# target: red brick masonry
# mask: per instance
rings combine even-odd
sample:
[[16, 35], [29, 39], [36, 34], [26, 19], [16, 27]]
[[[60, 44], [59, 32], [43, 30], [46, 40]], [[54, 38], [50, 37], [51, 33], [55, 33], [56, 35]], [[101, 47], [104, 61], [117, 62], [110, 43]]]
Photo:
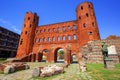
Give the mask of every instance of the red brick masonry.
[[49, 62], [56, 62], [57, 60], [57, 53], [58, 49], [64, 49], [65, 54], [65, 62], [71, 62], [71, 57], [72, 55], [76, 55], [79, 50], [79, 48], [87, 44], [88, 41], [95, 40], [100, 40], [100, 36], [98, 27], [94, 11], [93, 6], [91, 2], [85, 2], [80, 4], [79, 4], [76, 9], [76, 20], [64, 22], [52, 24], [45, 25], [39, 26], [38, 25], [39, 18], [36, 13], [28, 12], [27, 12], [25, 16], [21, 34], [18, 47], [17, 54], [16, 58], [22, 59], [24, 56], [24, 61], [40, 61], [42, 60], [42, 56], [45, 51], [47, 51], [47, 55], [46, 53], [47, 59], [45, 59]]

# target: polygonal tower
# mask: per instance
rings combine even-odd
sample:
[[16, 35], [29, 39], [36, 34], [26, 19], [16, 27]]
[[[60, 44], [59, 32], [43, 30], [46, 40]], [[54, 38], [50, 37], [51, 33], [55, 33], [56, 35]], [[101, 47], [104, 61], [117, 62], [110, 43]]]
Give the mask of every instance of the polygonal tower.
[[32, 52], [33, 45], [35, 33], [35, 30], [38, 25], [38, 22], [39, 18], [36, 13], [28, 12], [27, 12], [24, 19], [24, 23], [22, 27], [22, 30], [20, 38], [17, 52], [17, 56], [15, 57], [20, 58], [21, 58], [25, 56], [26, 55], [27, 55], [31, 52]]
[[78, 33], [80, 46], [84, 46], [88, 41], [95, 40], [100, 40], [100, 36], [97, 23], [95, 15], [93, 6], [91, 2], [83, 2], [85, 3], [81, 3], [81, 4], [77, 6], [76, 11], [76, 15], [78, 26], [78, 31], [79, 29]]

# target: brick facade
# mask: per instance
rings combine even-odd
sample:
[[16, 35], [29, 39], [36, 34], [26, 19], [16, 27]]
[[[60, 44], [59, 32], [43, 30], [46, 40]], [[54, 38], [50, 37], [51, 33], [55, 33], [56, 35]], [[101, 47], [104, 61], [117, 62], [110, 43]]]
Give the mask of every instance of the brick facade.
[[88, 2], [84, 2], [84, 3], [79, 4], [76, 9], [76, 20], [72, 21], [63, 22], [59, 23], [51, 24], [46, 25], [38, 26], [38, 22], [39, 18], [36, 13], [28, 12], [27, 12], [25, 16], [23, 25], [22, 30], [21, 36], [20, 38], [19, 45], [16, 57], [20, 59], [21, 58], [28, 56], [28, 61], [41, 61], [42, 59], [41, 55], [42, 56], [44, 51], [47, 51], [47, 55], [46, 53], [47, 59], [45, 59], [49, 62], [56, 62], [56, 58], [58, 49], [64, 49], [65, 55], [65, 62], [71, 62], [71, 57], [73, 54], [77, 54], [77, 53], [79, 50], [79, 48], [87, 44], [88, 41], [95, 40], [100, 40], [99, 30], [98, 27], [94, 11], [92, 3]]

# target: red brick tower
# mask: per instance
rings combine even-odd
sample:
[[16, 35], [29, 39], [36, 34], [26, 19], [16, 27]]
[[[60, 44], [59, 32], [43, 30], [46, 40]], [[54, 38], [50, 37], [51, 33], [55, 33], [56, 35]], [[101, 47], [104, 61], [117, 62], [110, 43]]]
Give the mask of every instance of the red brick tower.
[[88, 41], [93, 40], [100, 40], [100, 37], [97, 23], [93, 7], [92, 3], [88, 2], [85, 2], [77, 6], [76, 11], [76, 16], [78, 24], [79, 34], [78, 32], [80, 46], [81, 46], [85, 45]]
[[25, 16], [24, 23], [22, 29], [21, 36], [20, 37], [18, 49], [17, 54], [17, 56], [15, 57], [20, 58], [25, 57], [23, 56], [30, 54], [28, 53], [32, 52], [33, 45], [35, 33], [35, 30], [38, 25], [38, 20], [39, 18], [36, 13], [28, 12], [27, 12]]

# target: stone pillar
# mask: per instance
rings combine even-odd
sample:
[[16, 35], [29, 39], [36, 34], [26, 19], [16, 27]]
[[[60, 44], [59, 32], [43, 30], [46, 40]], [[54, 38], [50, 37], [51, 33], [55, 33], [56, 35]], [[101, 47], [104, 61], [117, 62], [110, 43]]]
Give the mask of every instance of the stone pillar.
[[114, 69], [115, 67], [113, 61], [113, 59], [111, 58], [105, 58], [104, 61], [104, 67], [108, 69]]

